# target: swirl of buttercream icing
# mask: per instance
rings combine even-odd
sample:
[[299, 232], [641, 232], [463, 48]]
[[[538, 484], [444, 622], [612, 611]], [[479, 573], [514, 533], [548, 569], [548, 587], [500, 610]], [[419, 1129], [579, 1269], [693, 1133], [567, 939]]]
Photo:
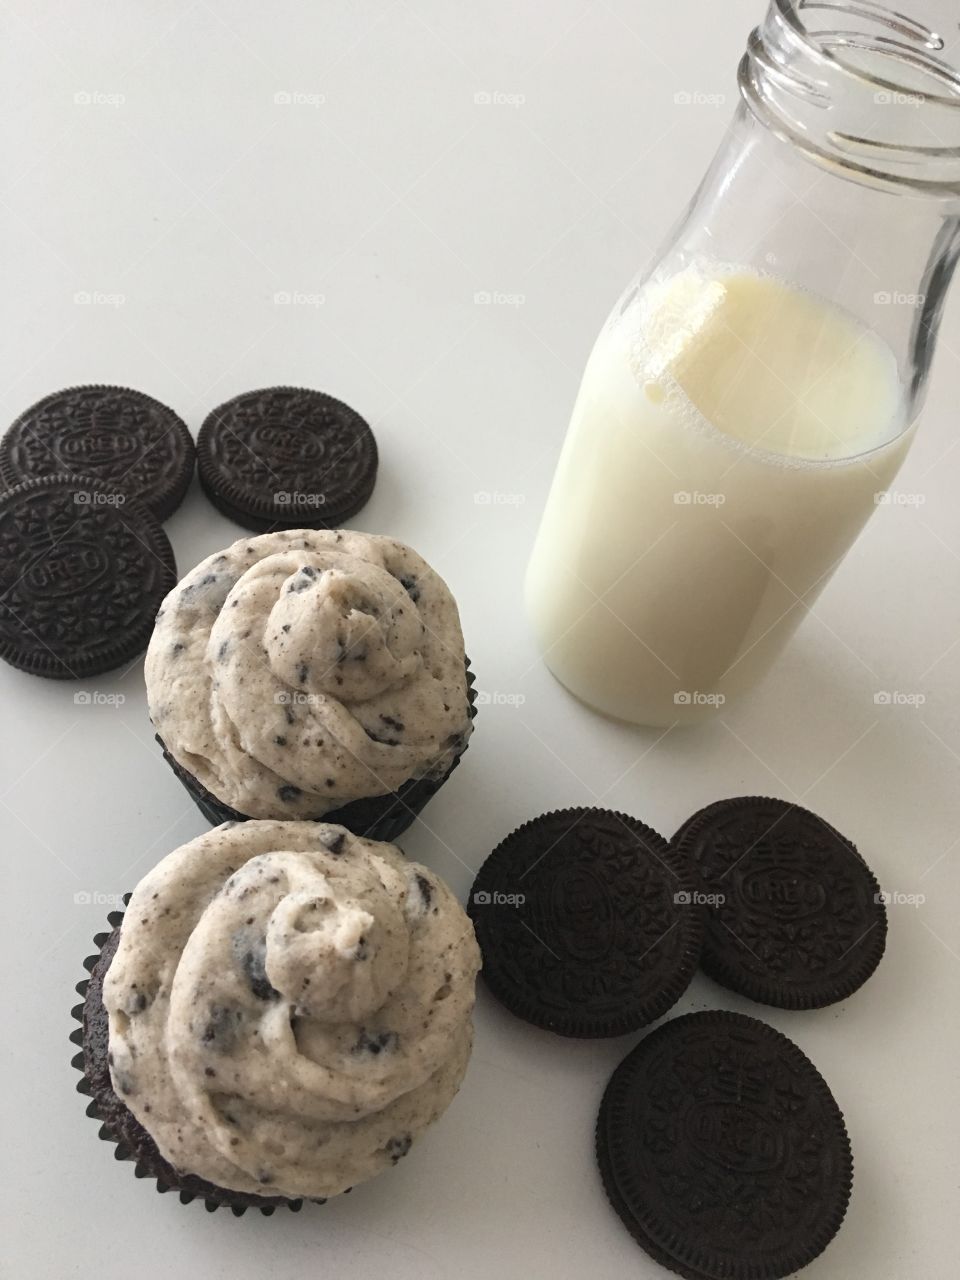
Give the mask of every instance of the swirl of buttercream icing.
[[412, 550], [390, 539], [348, 531], [285, 531], [243, 540], [202, 562], [166, 597], [145, 660], [150, 716], [173, 757], [223, 803], [252, 818], [315, 818], [353, 799], [390, 793], [411, 778], [443, 775], [462, 749], [470, 732], [463, 641], [455, 603], [442, 579]]
[[228, 1188], [252, 1194], [319, 1197], [334, 1195], [391, 1165], [449, 1104], [465, 1072], [472, 1036], [471, 1014], [479, 955], [470, 922], [446, 885], [430, 871], [406, 860], [394, 846], [361, 839], [331, 824], [256, 821], [222, 826], [171, 853], [140, 882], [131, 899], [104, 987], [114, 1087], [174, 1167]]

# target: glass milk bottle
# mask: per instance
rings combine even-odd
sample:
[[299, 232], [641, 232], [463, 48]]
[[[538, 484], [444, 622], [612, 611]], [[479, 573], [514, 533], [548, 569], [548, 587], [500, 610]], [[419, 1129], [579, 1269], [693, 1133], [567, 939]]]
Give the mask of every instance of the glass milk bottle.
[[911, 443], [930, 367], [942, 305], [960, 249], [960, 77], [946, 46], [958, 40], [956, 0], [901, 0], [910, 18], [869, 0], [807, 5], [797, 0], [775, 0], [741, 62], [739, 110], [692, 204], [655, 264], [632, 282], [606, 322], [589, 357], [528, 570], [527, 607], [545, 663], [568, 689], [591, 706], [620, 719], [659, 726], [701, 720], [752, 686], [772, 663], [890, 485]]

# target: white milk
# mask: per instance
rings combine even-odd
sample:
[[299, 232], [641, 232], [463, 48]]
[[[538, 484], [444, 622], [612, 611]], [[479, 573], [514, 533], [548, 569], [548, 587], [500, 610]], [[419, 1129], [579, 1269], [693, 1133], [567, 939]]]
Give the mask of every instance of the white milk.
[[528, 610], [547, 665], [573, 693], [607, 714], [654, 726], [699, 720], [754, 683], [767, 669], [875, 507], [875, 495], [890, 485], [913, 436], [903, 427], [899, 376], [893, 352], [845, 312], [771, 278], [734, 270], [705, 273], [691, 268], [628, 299], [602, 331], [587, 365], [529, 568], [527, 588]]

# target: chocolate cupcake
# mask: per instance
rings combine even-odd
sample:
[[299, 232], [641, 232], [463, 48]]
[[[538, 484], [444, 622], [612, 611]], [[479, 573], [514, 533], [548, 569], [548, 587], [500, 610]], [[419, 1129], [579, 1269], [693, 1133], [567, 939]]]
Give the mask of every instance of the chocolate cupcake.
[[359, 838], [331, 824], [256, 821], [221, 826], [166, 856], [136, 887], [119, 927], [102, 937], [80, 1008], [80, 1091], [91, 1097], [90, 1113], [103, 1121], [101, 1137], [117, 1143], [117, 1157], [135, 1159], [137, 1175], [155, 1177], [161, 1190], [179, 1189], [184, 1200], [202, 1196], [209, 1208], [264, 1209], [337, 1195], [399, 1162], [414, 1141], [449, 1106], [464, 1076], [472, 1043], [472, 1011], [479, 953], [470, 922], [447, 886], [432, 871], [407, 861], [396, 847]]
[[394, 539], [352, 531], [294, 529], [244, 539], [199, 564], [165, 599], [145, 659], [150, 714], [166, 757], [209, 821], [262, 819], [334, 821], [370, 838], [395, 840], [450, 774], [468, 743], [475, 711], [456, 603], [442, 579], [419, 555]]

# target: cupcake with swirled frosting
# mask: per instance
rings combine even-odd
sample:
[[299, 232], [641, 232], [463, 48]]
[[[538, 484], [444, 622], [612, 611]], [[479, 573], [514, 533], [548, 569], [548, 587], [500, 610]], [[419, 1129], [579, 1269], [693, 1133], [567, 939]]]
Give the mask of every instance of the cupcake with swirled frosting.
[[390, 538], [353, 531], [296, 529], [247, 538], [204, 560], [167, 596], [158, 614], [145, 665], [150, 715], [168, 762], [211, 822], [253, 818], [329, 820], [376, 839], [395, 839], [447, 778], [467, 745], [474, 715], [472, 686], [456, 604], [444, 581], [414, 550]]
[[366, 840], [328, 823], [252, 821], [221, 826], [168, 855], [138, 884], [118, 929], [100, 938], [82, 1008], [82, 1051], [76, 1062], [105, 1136], [163, 1188], [239, 1210], [334, 1196], [394, 1165], [454, 1098], [465, 1072], [472, 1043], [472, 1011], [479, 954], [471, 923], [445, 883], [427, 868], [408, 862], [395, 846]]

